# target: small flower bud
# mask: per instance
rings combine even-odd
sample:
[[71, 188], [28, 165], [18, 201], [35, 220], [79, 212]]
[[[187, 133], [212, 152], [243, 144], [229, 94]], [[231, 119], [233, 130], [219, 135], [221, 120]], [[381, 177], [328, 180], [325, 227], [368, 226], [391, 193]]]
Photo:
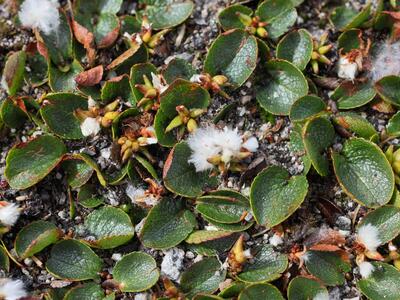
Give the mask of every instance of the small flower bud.
[[266, 29], [263, 27], [258, 27], [256, 31], [257, 35], [262, 38], [266, 38], [268, 37], [268, 33]]
[[240, 12], [236, 12], [236, 14], [238, 17], [241, 23], [246, 26], [250, 26], [252, 23], [252, 18], [249, 16]]
[[190, 133], [194, 132], [197, 129], [198, 125], [197, 127], [197, 122], [193, 119], [192, 118], [190, 119], [189, 120], [187, 124], [187, 128], [189, 132]]
[[175, 117], [169, 124], [165, 130], [165, 133], [167, 133], [178, 127], [182, 125], [183, 123], [182, 119], [180, 115], [179, 115]]
[[228, 82], [228, 78], [226, 76], [222, 75], [217, 75], [213, 77], [212, 80], [214, 82], [220, 86], [224, 85]]

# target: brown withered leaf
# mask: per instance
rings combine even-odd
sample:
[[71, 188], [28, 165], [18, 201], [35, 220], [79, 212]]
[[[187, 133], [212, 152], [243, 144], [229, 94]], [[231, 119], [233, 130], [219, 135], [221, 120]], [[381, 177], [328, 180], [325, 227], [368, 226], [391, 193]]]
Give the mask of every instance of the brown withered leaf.
[[114, 44], [118, 37], [120, 29], [120, 22], [119, 22], [117, 27], [115, 28], [104, 37], [97, 45], [98, 48], [100, 49], [107, 48]]
[[75, 79], [76, 83], [81, 86], [93, 86], [99, 83], [101, 80], [103, 76], [103, 67], [104, 66], [100, 65], [98, 66], [82, 72], [77, 75]]
[[304, 244], [308, 247], [312, 247], [319, 244], [341, 245], [345, 244], [345, 238], [339, 231], [326, 227], [322, 227], [315, 231], [309, 236], [305, 239]]
[[86, 50], [89, 64], [92, 65], [94, 62], [96, 54], [95, 45], [94, 35], [87, 29], [74, 20], [72, 20], [71, 25], [74, 35], [78, 42], [82, 44]]
[[129, 49], [124, 52], [110, 63], [106, 68], [108, 70], [109, 70], [113, 69], [121, 64], [134, 55], [139, 49], [141, 44], [135, 43]]

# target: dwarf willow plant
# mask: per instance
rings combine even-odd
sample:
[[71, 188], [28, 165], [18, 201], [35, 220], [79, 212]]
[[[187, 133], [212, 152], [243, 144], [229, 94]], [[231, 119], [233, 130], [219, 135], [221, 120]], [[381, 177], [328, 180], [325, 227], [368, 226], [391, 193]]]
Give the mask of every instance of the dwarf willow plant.
[[[167, 59], [168, 64], [160, 66], [159, 54], [167, 49], [171, 33], [180, 25], [179, 36], [193, 24], [184, 22], [192, 15], [194, 4], [192, 0], [139, 0], [135, 12], [125, 13], [130, 1], [116, 0], [74, 1], [64, 7], [52, 0], [40, 0], [39, 12], [33, 0], [16, 3], [20, 25], [33, 29], [35, 42], [7, 55], [2, 74], [2, 86], [8, 96], [0, 104], [0, 135], [11, 142], [22, 131], [27, 140], [11, 145], [7, 153], [4, 175], [11, 190], [27, 190], [28, 196], [50, 181], [41, 182], [55, 171], [63, 176], [71, 228], [65, 233], [56, 218], [20, 220], [31, 211], [10, 201], [0, 201], [0, 232], [6, 242], [0, 244], [0, 266], [7, 274], [32, 260], [61, 282], [78, 282], [63, 289], [50, 289], [44, 297], [51, 299], [112, 299], [143, 291], [158, 299], [283, 299], [284, 290], [289, 300], [327, 299], [331, 288], [355, 280], [358, 290], [369, 299], [398, 299], [400, 292], [400, 193], [400, 149], [396, 146], [400, 133], [400, 74], [370, 75], [370, 62], [383, 62], [382, 58], [371, 60], [373, 37], [390, 30], [394, 48], [398, 41], [399, 3], [379, 1], [377, 8], [368, 3], [358, 11], [347, 5], [329, 11], [330, 30], [315, 37], [306, 29], [298, 16], [303, 8], [302, 0], [264, 0], [255, 5], [238, 4], [224, 8], [216, 18], [222, 31], [210, 44], [198, 69], [183, 58]], [[357, 206], [353, 219], [354, 231], [346, 238], [337, 230], [323, 227], [316, 236], [304, 239], [297, 221], [303, 217], [302, 207], [315, 200], [323, 218], [338, 207], [331, 202], [328, 209], [308, 191], [318, 177], [336, 180], [341, 189]], [[289, 148], [302, 162], [304, 168], [295, 173], [282, 166], [261, 164], [259, 157], [270, 155], [267, 144], [274, 141], [273, 136], [241, 131], [228, 125], [243, 85], [255, 99], [250, 111], [263, 122], [269, 119], [271, 132], [278, 130], [283, 119], [291, 123]], [[22, 282], [2, 279], [0, 297], [27, 296]], [[387, 127], [377, 129], [362, 112], [377, 111], [388, 118]], [[184, 248], [204, 257], [188, 264], [170, 254]], [[38, 98], [26, 93], [24, 85], [46, 91]], [[16, 228], [13, 252], [8, 232]], [[122, 191], [111, 201], [105, 191]], [[263, 233], [263, 242], [246, 241], [245, 237], [256, 238]], [[72, 226], [76, 213], [82, 217], [82, 223]], [[111, 145], [109, 149], [99, 148], [103, 141]], [[89, 151], [81, 151], [81, 145], [88, 145]]]

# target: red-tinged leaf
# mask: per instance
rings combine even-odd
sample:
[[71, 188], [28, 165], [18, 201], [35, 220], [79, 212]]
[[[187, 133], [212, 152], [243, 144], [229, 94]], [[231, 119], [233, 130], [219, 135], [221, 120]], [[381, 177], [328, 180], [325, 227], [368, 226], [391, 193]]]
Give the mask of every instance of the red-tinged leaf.
[[82, 44], [86, 50], [88, 59], [90, 65], [94, 62], [96, 54], [95, 45], [95, 39], [93, 33], [92, 33], [86, 28], [74, 20], [72, 20], [71, 24], [74, 35], [78, 42]]
[[118, 22], [118, 26], [115, 28], [110, 32], [98, 43], [97, 47], [101, 49], [110, 47], [110, 46], [114, 44], [114, 43], [117, 39], [119, 34], [120, 28], [121, 27], [120, 22]]
[[103, 76], [103, 67], [104, 66], [100, 65], [98, 66], [93, 68], [86, 71], [80, 73], [75, 79], [76, 83], [82, 86], [92, 86], [98, 84], [101, 80]]

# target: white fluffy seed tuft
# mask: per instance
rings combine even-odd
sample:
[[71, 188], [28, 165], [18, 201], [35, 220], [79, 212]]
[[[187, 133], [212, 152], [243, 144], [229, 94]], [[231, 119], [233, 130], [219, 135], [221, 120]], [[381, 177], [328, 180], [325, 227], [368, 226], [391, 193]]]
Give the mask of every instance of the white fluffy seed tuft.
[[82, 134], [87, 137], [88, 136], [95, 136], [99, 133], [101, 129], [99, 121], [96, 118], [88, 117], [81, 123], [81, 126], [80, 126]]
[[208, 170], [213, 168], [213, 165], [207, 160], [220, 154], [222, 162], [226, 164], [230, 162], [233, 157], [237, 156], [241, 151], [242, 147], [251, 152], [255, 152], [258, 147], [258, 141], [254, 138], [250, 138], [245, 142], [243, 144], [243, 139], [239, 134], [237, 129], [230, 129], [226, 127], [222, 130], [209, 126], [211, 127], [199, 128], [188, 138], [188, 144], [192, 151], [192, 154], [188, 162], [194, 164], [197, 172]]
[[0, 221], [3, 225], [7, 226], [11, 226], [10, 227], [14, 225], [18, 219], [20, 215], [20, 210], [19, 206], [13, 203], [3, 202], [1, 202], [0, 209]]
[[49, 34], [53, 31], [57, 29], [60, 24], [59, 8], [59, 4], [57, 0], [25, 0], [22, 4], [19, 13], [19, 18], [23, 26], [37, 29], [41, 31], [46, 34]]
[[363, 262], [359, 264], [359, 269], [360, 275], [364, 278], [368, 278], [372, 274], [375, 269], [373, 265], [369, 262]]
[[311, 299], [314, 300], [329, 300], [329, 296], [328, 292], [324, 291], [322, 291], [318, 293]]
[[379, 233], [378, 228], [374, 226], [371, 224], [367, 224], [360, 227], [357, 234], [357, 239], [360, 243], [364, 245], [367, 250], [372, 251], [376, 251], [377, 247], [380, 246], [381, 242], [379, 238]]
[[372, 66], [370, 74], [371, 79], [375, 82], [384, 77], [390, 75], [400, 75], [400, 65], [398, 62], [400, 58], [400, 41], [395, 42], [393, 43], [389, 41], [385, 41], [378, 49], [372, 61]]
[[356, 62], [352, 62], [346, 57], [340, 57], [338, 63], [338, 77], [344, 79], [353, 81], [355, 78], [358, 72], [358, 66]]
[[131, 184], [129, 184], [126, 188], [125, 192], [127, 196], [131, 199], [132, 203], [139, 205], [153, 206], [157, 204], [158, 203], [158, 199], [152, 195], [147, 194], [145, 190], [143, 188], [139, 187], [135, 187]]
[[11, 300], [17, 300], [27, 296], [27, 294], [25, 290], [23, 282], [20, 280], [14, 280], [7, 278], [4, 278], [0, 279], [0, 299]]

